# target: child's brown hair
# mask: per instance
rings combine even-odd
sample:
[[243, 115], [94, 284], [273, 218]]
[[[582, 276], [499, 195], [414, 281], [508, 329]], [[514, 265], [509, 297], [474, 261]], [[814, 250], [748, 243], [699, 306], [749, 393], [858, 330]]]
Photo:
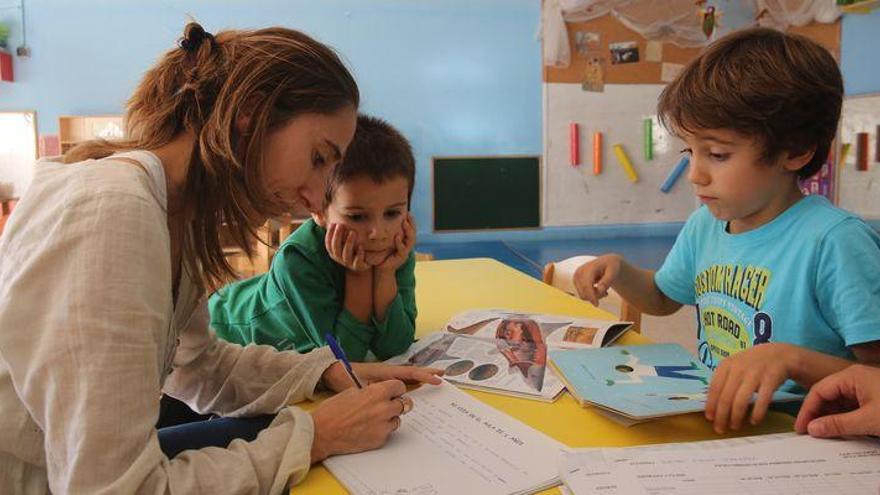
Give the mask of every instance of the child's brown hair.
[[382, 119], [361, 114], [358, 116], [356, 132], [341, 163], [334, 170], [329, 180], [324, 203], [325, 208], [331, 203], [337, 187], [341, 184], [356, 177], [366, 176], [378, 184], [399, 177], [406, 178], [408, 185], [408, 200], [411, 199], [415, 177], [415, 161], [409, 141], [392, 126]]
[[662, 91], [658, 106], [658, 115], [663, 125], [678, 134], [691, 133], [703, 129], [726, 129], [754, 138], [763, 149], [762, 158], [767, 164], [784, 152], [796, 156], [815, 149], [813, 157], [798, 173], [799, 178], [810, 177], [820, 170], [828, 155], [838, 124], [843, 94], [843, 82], [837, 63], [827, 50], [806, 37], [765, 28], [752, 28], [730, 34], [713, 43]]
[[[252, 248], [248, 238], [254, 234], [242, 205], [249, 205], [258, 212], [271, 217], [287, 211], [293, 205], [281, 205], [261, 187], [264, 142], [270, 132], [284, 126], [297, 116], [307, 113], [330, 114], [359, 104], [359, 92], [353, 77], [332, 49], [298, 31], [277, 27], [248, 31], [228, 30], [212, 35], [195, 22], [186, 26], [178, 48], [168, 51], [148, 70], [128, 102], [125, 116], [127, 136], [123, 141], [90, 141], [72, 149], [63, 157], [67, 163], [108, 156], [120, 150], [159, 148], [186, 131], [196, 137], [186, 181], [188, 230], [185, 238], [184, 262], [193, 279], [213, 286], [235, 274], [224, 256], [220, 238], [220, 227], [225, 224], [232, 239], [250, 255]], [[242, 131], [237, 126], [242, 115], [249, 115], [248, 128]]]

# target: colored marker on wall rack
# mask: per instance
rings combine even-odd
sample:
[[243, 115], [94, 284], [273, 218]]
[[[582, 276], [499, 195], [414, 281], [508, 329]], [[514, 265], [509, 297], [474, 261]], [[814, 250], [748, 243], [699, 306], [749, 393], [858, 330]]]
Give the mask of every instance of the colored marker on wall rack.
[[856, 170], [863, 171], [868, 171], [868, 151], [869, 137], [868, 133], [862, 132], [857, 133], [856, 151]]
[[661, 192], [668, 193], [689, 165], [689, 156], [683, 156], [676, 166], [672, 170], [665, 179], [660, 188]]
[[597, 175], [601, 174], [602, 170], [602, 132], [595, 132], [593, 135], [593, 174]]
[[570, 125], [570, 166], [577, 167], [580, 163], [579, 140], [579, 133], [578, 124], [573, 121]]
[[614, 144], [613, 150], [617, 159], [630, 181], [634, 183], [638, 182], [639, 178], [629, 158], [620, 144]]
[[652, 134], [653, 126], [653, 118], [644, 118], [644, 157], [647, 162], [653, 159], [653, 138]]
[[876, 162], [880, 162], [880, 125], [876, 125], [875, 144], [875, 160]]
[[848, 156], [852, 146], [851, 143], [843, 143], [841, 147], [840, 156], [838, 162], [838, 168], [842, 168], [844, 165]]

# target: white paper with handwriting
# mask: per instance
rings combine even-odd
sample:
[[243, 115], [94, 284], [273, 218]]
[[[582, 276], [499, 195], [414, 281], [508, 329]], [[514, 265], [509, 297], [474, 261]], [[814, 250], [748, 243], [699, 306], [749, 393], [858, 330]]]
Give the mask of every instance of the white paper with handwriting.
[[560, 484], [556, 460], [560, 454], [563, 445], [540, 432], [481, 402], [445, 381], [441, 386], [424, 386], [408, 394], [413, 399], [415, 408], [403, 417], [401, 427], [382, 449], [362, 453], [332, 457], [324, 461], [324, 465], [352, 494], [389, 495], [434, 495], [472, 493], [489, 494], [528, 494]]

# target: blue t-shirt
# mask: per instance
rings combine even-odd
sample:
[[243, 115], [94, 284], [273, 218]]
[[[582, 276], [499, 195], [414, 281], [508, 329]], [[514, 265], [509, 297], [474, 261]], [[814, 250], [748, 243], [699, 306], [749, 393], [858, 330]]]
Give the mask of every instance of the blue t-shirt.
[[698, 356], [712, 370], [727, 356], [765, 342], [785, 342], [846, 359], [855, 359], [848, 346], [880, 340], [880, 236], [857, 216], [833, 206], [822, 196], [807, 196], [770, 222], [756, 229], [740, 234], [726, 232], [726, 222], [718, 220], [704, 206], [691, 215], [660, 270], [655, 275], [655, 282], [663, 293], [679, 303], [697, 306]]

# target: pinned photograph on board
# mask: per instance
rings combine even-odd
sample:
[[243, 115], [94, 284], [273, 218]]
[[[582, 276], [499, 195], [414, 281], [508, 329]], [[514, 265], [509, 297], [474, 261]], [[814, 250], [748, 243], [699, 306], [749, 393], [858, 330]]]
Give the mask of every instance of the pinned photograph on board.
[[588, 59], [584, 74], [584, 78], [581, 85], [583, 91], [598, 92], [604, 92], [604, 63], [602, 59], [597, 57]]
[[653, 41], [649, 40], [646, 44], [645, 55], [645, 61], [650, 62], [662, 62], [662, 58], [663, 46], [662, 42], [658, 41]]
[[622, 64], [638, 62], [639, 58], [638, 43], [635, 41], [630, 41], [626, 42], [618, 42], [609, 44], [611, 55], [612, 64]]
[[671, 63], [667, 63], [665, 62], [661, 64], [661, 82], [671, 82], [683, 71], [685, 66], [683, 64]]
[[586, 56], [591, 53], [598, 52], [600, 49], [600, 34], [597, 32], [577, 31], [575, 34], [575, 48], [578, 53], [583, 56]]

